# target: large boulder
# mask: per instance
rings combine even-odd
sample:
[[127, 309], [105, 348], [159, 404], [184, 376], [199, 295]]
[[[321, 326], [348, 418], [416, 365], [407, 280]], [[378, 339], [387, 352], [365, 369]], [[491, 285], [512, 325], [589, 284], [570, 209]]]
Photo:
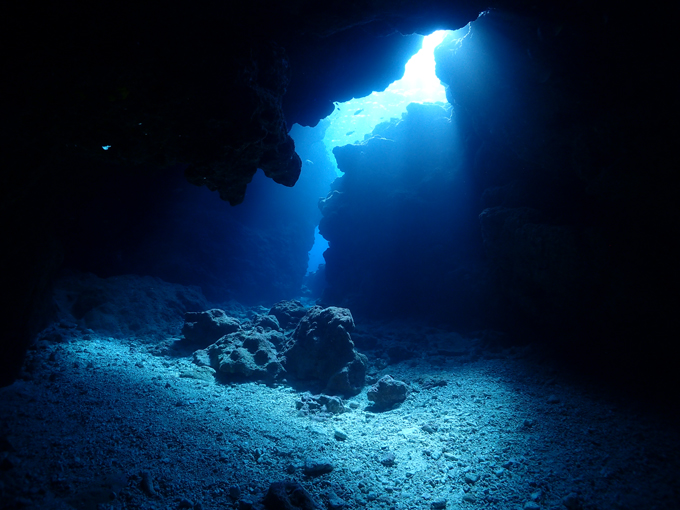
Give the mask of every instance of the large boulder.
[[290, 375], [299, 380], [311, 382], [325, 388], [323, 392], [331, 394], [353, 395], [359, 393], [365, 382], [367, 358], [355, 350], [350, 333], [355, 327], [351, 312], [347, 309], [335, 307], [324, 308], [315, 306], [308, 310], [305, 316], [301, 319], [290, 340], [283, 351], [283, 362]]
[[267, 314], [268, 315], [257, 315], [252, 321], [253, 327], [258, 327], [264, 330], [269, 330], [282, 331], [278, 320], [275, 316]]

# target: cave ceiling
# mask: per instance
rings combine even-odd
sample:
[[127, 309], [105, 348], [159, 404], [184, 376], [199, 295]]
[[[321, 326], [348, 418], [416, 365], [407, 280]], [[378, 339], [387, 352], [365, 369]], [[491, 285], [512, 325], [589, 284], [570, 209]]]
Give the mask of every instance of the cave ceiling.
[[312, 126], [332, 111], [333, 103], [383, 89], [402, 75], [405, 62], [418, 50], [419, 38], [400, 34], [427, 33], [437, 28], [458, 28], [475, 18], [484, 4], [474, 0], [452, 4], [432, 2], [277, 2], [255, 2], [239, 5], [228, 2], [193, 2], [190, 6], [167, 3], [160, 9], [142, 2], [83, 6], [75, 2], [48, 8], [33, 9], [30, 2], [17, 7], [9, 17], [11, 38], [8, 83], [14, 101], [9, 107], [6, 127], [15, 167], [26, 167], [12, 177], [7, 193], [40, 183], [45, 175], [77, 158], [126, 167], [185, 165], [188, 181], [208, 187], [233, 205], [242, 202], [247, 184], [259, 167], [277, 183], [292, 187], [300, 174], [301, 163], [287, 130], [296, 122]]

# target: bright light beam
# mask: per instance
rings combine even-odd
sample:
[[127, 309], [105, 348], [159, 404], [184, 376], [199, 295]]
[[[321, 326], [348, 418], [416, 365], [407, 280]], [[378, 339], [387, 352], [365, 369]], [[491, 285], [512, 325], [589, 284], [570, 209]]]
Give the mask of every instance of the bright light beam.
[[327, 118], [332, 122], [323, 139], [330, 154], [334, 147], [359, 142], [378, 124], [393, 118], [399, 118], [410, 103], [447, 102], [445, 89], [435, 74], [434, 50], [450, 32], [441, 30], [424, 37], [421, 49], [407, 62], [403, 78], [393, 83], [383, 92], [374, 92], [366, 97], [353, 99], [344, 103], [336, 105], [336, 110]]
[[434, 48], [440, 44], [447, 35], [447, 31], [437, 31], [424, 38], [421, 50], [407, 62], [404, 77], [400, 80], [393, 83], [384, 92], [393, 92], [410, 99], [410, 102], [446, 102], [446, 97], [444, 89], [435, 73]]

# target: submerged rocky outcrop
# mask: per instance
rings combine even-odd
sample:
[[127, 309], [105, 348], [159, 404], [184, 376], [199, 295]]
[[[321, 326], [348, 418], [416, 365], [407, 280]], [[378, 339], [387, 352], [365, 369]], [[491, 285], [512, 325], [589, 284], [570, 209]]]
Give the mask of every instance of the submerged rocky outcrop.
[[[220, 379], [228, 381], [263, 381], [271, 384], [286, 379], [291, 383], [330, 395], [354, 396], [364, 387], [367, 364], [366, 356], [357, 352], [349, 334], [354, 328], [354, 321], [349, 310], [335, 307], [324, 308], [317, 306], [306, 309], [298, 301], [284, 301], [275, 305], [269, 315], [261, 315], [243, 323], [227, 316], [224, 311], [215, 309], [200, 313], [187, 313], [183, 329], [186, 346], [196, 345], [197, 324], [201, 324], [202, 340], [226, 328], [235, 329], [204, 348], [193, 353], [194, 364], [213, 368]], [[278, 313], [285, 327], [279, 326], [279, 319], [271, 312]], [[288, 315], [281, 315], [284, 309]]]

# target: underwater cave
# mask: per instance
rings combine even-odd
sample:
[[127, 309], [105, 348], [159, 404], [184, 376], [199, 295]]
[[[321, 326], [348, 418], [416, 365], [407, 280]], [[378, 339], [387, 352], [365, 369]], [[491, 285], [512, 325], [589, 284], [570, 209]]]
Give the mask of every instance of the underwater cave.
[[672, 178], [678, 167], [673, 130], [676, 100], [670, 20], [650, 11], [653, 26], [641, 33], [642, 8], [606, 2], [420, 1], [361, 3], [257, 0], [244, 6], [205, 0], [188, 4], [118, 3], [114, 9], [73, 3], [38, 8], [29, 2], [8, 9], [3, 122], [3, 334], [0, 343], [0, 508], [73, 510], [176, 509], [406, 509], [486, 508], [536, 510], [680, 508], [680, 408], [677, 364], [678, 288], [676, 236], [680, 215]]

